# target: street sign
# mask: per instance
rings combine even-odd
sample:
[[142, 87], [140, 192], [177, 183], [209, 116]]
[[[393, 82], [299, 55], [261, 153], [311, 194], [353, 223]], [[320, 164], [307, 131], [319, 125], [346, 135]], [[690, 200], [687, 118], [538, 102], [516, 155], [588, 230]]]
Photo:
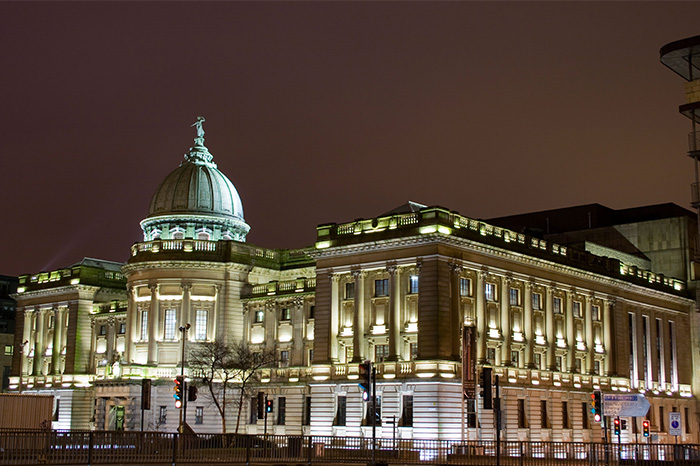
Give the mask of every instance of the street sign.
[[645, 416], [649, 410], [650, 404], [648, 400], [641, 394], [603, 394], [603, 412], [605, 416], [620, 417], [638, 417]]
[[673, 436], [682, 436], [681, 419], [681, 414], [678, 412], [669, 412], [669, 434]]

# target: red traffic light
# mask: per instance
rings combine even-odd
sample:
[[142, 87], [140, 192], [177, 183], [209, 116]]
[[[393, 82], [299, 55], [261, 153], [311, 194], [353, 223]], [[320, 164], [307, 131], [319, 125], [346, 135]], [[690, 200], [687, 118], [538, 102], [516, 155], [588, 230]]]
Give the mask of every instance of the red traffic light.
[[643, 434], [646, 438], [647, 437], [650, 435], [650, 421], [648, 420], [643, 420]]

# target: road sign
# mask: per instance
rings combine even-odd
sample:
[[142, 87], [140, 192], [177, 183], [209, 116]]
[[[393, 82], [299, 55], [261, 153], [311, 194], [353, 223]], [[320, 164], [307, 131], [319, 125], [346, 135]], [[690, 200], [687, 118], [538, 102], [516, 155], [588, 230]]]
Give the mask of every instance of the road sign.
[[620, 417], [636, 417], [645, 416], [649, 410], [650, 404], [648, 400], [641, 394], [603, 394], [603, 411], [605, 416]]
[[681, 414], [678, 412], [669, 412], [669, 434], [675, 436], [682, 436], [681, 419]]

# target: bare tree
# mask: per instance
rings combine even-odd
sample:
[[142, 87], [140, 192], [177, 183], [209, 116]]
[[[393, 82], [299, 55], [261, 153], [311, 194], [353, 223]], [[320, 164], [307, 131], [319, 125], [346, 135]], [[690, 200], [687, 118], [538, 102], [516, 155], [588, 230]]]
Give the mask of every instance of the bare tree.
[[[233, 403], [237, 408], [237, 419], [235, 433], [238, 433], [243, 405], [250, 388], [258, 384], [263, 369], [272, 365], [276, 362], [276, 354], [273, 350], [252, 348], [245, 342], [224, 343], [219, 341], [198, 344], [190, 352], [189, 365], [195, 378], [199, 378], [206, 388], [221, 417], [223, 433], [226, 433], [226, 411], [227, 405]], [[234, 392], [238, 390], [237, 396], [229, 397], [230, 392]]]

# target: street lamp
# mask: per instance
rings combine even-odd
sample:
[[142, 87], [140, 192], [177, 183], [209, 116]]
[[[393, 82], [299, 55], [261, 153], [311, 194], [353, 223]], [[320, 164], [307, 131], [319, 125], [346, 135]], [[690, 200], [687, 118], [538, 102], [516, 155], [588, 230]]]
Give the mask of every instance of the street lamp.
[[[184, 326], [180, 326], [179, 329], [182, 334], [181, 366], [181, 374], [182, 380], [184, 383], [185, 356], [185, 348], [187, 336], [187, 332], [191, 327], [190, 323], [186, 323]], [[179, 429], [180, 433], [184, 433], [184, 423], [186, 420], [186, 412], [187, 406], [186, 399], [186, 386], [181, 386], [184, 400], [183, 401], [183, 408], [180, 412], [180, 422]]]
[[19, 371], [19, 382], [18, 391], [21, 395], [22, 391], [22, 384], [23, 366], [24, 350], [25, 346], [30, 342], [26, 339], [23, 343], [19, 343], [18, 346], [20, 349], [20, 353], [19, 360], [20, 358]]

